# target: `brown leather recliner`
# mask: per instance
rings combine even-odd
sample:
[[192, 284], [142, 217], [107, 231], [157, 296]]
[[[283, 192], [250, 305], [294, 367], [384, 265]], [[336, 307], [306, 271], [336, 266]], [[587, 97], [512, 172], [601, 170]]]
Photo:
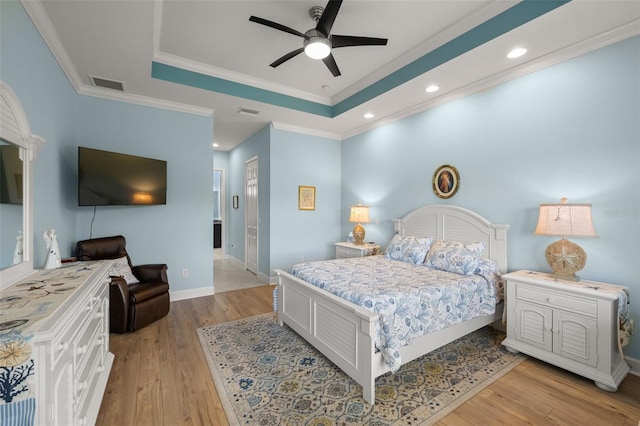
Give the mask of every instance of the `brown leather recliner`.
[[131, 260], [125, 248], [127, 242], [123, 236], [114, 236], [85, 240], [77, 242], [75, 252], [76, 257], [80, 261], [126, 258], [133, 273], [140, 283], [128, 285], [123, 277], [112, 277], [110, 287], [110, 331], [120, 333], [133, 332], [167, 315], [170, 307], [169, 286], [167, 276], [167, 264], [152, 264], [132, 266]]

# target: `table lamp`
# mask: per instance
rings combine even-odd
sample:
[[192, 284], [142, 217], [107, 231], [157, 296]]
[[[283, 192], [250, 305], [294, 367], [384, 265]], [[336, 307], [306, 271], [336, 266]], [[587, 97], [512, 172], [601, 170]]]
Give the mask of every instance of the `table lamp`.
[[353, 229], [354, 240], [354, 244], [359, 245], [363, 245], [365, 236], [365, 230], [361, 223], [369, 223], [369, 207], [358, 204], [358, 206], [352, 206], [350, 212], [350, 216], [349, 221], [356, 224]]
[[575, 274], [585, 267], [587, 255], [584, 250], [578, 245], [568, 240], [567, 237], [598, 237], [593, 226], [591, 214], [591, 204], [568, 204], [566, 198], [562, 198], [560, 204], [540, 204], [538, 223], [533, 234], [537, 235], [558, 236], [563, 237], [548, 246], [545, 251], [545, 258], [554, 272], [553, 277], [564, 280], [577, 281], [581, 279]]

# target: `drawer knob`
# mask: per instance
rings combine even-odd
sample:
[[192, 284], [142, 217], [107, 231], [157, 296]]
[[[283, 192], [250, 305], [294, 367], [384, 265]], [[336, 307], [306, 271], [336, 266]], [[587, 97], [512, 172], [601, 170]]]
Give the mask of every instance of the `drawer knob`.
[[76, 353], [79, 355], [84, 354], [87, 352], [87, 345], [82, 345], [84, 346], [80, 346], [76, 349]]
[[553, 299], [550, 297], [549, 296], [546, 300], [548, 304], [549, 303], [551, 304], [553, 303]]
[[62, 343], [58, 344], [57, 349], [57, 350], [61, 350], [64, 351], [68, 349], [69, 345], [69, 343], [67, 342]]

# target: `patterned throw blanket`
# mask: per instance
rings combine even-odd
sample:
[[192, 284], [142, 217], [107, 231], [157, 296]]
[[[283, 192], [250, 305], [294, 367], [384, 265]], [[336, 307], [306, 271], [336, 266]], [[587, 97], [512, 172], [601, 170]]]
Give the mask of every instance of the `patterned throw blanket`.
[[418, 337], [474, 318], [494, 314], [496, 305], [502, 300], [502, 281], [494, 263], [484, 259], [474, 275], [462, 275], [389, 259], [382, 256], [366, 257], [302, 263], [293, 266], [291, 273], [297, 277], [346, 300], [379, 314], [379, 321], [376, 325], [376, 349], [382, 352], [385, 361], [394, 372], [402, 365], [399, 349]]

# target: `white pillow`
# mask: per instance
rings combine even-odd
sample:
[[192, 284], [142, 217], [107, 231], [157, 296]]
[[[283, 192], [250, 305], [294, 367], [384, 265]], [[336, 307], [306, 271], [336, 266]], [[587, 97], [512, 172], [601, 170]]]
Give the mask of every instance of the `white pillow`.
[[133, 274], [129, 265], [126, 257], [122, 257], [114, 260], [112, 265], [109, 271], [109, 276], [114, 276], [123, 277], [128, 285], [139, 283], [139, 281]]

